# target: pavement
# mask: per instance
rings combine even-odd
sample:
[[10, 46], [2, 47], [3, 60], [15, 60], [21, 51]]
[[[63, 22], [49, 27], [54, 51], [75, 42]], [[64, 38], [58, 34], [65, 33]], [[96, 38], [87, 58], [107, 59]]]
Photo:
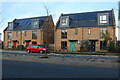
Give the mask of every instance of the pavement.
[[118, 64], [120, 63], [117, 62], [118, 58], [117, 56], [95, 56], [97, 55], [93, 56], [89, 56], [79, 55], [81, 56], [77, 55], [71, 55], [73, 56], [68, 55], [70, 56], [66, 55], [56, 54], [52, 53], [48, 54], [48, 58], [41, 58], [45, 55], [44, 54], [40, 54], [36, 53], [29, 54], [24, 51], [17, 51], [3, 50], [2, 53], [3, 51], [2, 58], [4, 60], [10, 60], [25, 61], [33, 62], [46, 63], [59, 64], [70, 65], [85, 66], [90, 66], [105, 67], [114, 68], [118, 68]]

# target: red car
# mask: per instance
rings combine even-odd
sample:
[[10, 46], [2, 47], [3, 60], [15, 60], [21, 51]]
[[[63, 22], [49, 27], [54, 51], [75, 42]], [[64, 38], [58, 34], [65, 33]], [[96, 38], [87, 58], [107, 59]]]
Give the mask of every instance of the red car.
[[43, 47], [41, 47], [37, 45], [29, 45], [26, 49], [26, 50], [28, 53], [33, 52], [40, 52], [38, 53], [48, 52], [48, 49]]

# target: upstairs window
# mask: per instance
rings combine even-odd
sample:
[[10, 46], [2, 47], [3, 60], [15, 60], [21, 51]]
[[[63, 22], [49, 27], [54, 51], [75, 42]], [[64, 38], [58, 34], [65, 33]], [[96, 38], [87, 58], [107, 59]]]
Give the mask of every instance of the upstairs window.
[[69, 17], [67, 16], [65, 17], [61, 17], [60, 22], [61, 27], [68, 27], [69, 25]]
[[106, 34], [107, 28], [100, 28], [100, 38], [102, 38], [103, 37], [103, 33]]
[[88, 29], [88, 33], [90, 36], [91, 33], [91, 29], [89, 27]]
[[13, 23], [11, 22], [8, 23], [8, 28], [11, 29], [13, 29]]
[[37, 31], [32, 31], [32, 39], [37, 39]]
[[61, 30], [61, 37], [62, 39], [66, 39], [67, 37], [67, 30]]
[[18, 31], [16, 31], [16, 35], [18, 38]]
[[34, 19], [33, 22], [33, 26], [34, 28], [38, 28], [39, 26], [39, 20], [38, 19]]
[[108, 13], [101, 13], [103, 14], [98, 14], [98, 24], [100, 25], [104, 25], [108, 24], [109, 20]]
[[24, 36], [28, 35], [27, 34], [25, 30], [24, 32]]
[[12, 38], [12, 32], [8, 32], [8, 40], [11, 40]]
[[78, 35], [78, 29], [75, 29], [75, 35]]

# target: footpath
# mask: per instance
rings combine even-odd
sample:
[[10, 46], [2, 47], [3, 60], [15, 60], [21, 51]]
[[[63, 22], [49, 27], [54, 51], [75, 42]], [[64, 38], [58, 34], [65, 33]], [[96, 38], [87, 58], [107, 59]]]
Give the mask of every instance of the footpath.
[[[13, 51], [9, 50], [0, 50], [0, 52], [8, 52], [9, 53], [9, 52], [18, 53], [23, 53], [23, 55], [14, 54], [5, 54], [3, 53], [2, 56], [3, 61], [4, 59], [7, 60], [14, 60], [23, 61], [38, 62], [46, 64], [46, 63], [59, 64], [67, 65], [80, 66], [92, 66], [101, 67], [114, 68], [118, 68], [119, 62], [118, 60], [114, 59], [106, 59], [108, 58], [102, 59], [102, 58], [100, 59], [99, 57], [102, 57], [102, 55], [89, 55], [91, 56], [87, 55], [74, 55], [77, 56], [90, 56], [88, 57], [68, 57], [62, 56], [64, 57], [54, 56], [49, 56], [50, 55], [63, 55], [61, 54], [49, 53], [48, 55], [48, 58], [41, 57], [45, 55], [43, 53], [42, 56], [36, 55], [26, 55], [26, 51], [18, 51], [14, 50], [16, 51], [11, 50]], [[104, 56], [105, 57], [113, 57], [117, 58], [117, 56]], [[35, 54], [40, 54], [38, 53], [32, 53]], [[94, 56], [96, 57], [93, 57]]]

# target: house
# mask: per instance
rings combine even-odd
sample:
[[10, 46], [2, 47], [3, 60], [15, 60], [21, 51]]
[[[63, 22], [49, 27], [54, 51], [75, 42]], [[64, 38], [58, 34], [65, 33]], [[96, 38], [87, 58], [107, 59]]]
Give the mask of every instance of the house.
[[120, 1], [118, 4], [119, 9], [118, 16], [118, 43], [120, 46]]
[[54, 42], [55, 40], [55, 50], [58, 51], [62, 50], [65, 51], [81, 51], [80, 46], [81, 48], [81, 41], [86, 40], [88, 40], [89, 41], [91, 45], [90, 47], [90, 51], [104, 51], [108, 48], [106, 48], [107, 43], [105, 43], [104, 44], [103, 39], [104, 41], [102, 33], [106, 33], [107, 30], [110, 34], [110, 38], [111, 37], [113, 41], [114, 39], [114, 43], [116, 43], [116, 35], [115, 37], [116, 27], [114, 14], [114, 10], [113, 9], [111, 10], [99, 11], [89, 12], [79, 13], [65, 14], [61, 14], [61, 15], [56, 25], [55, 33], [55, 37]]
[[8, 26], [5, 28], [4, 33], [4, 47], [5, 49], [12, 48], [17, 48], [18, 45], [23, 45], [25, 47], [29, 45], [30, 44], [35, 44], [48, 46], [49, 44], [53, 44], [54, 42], [54, 25], [53, 20], [51, 15], [49, 16], [34, 17], [30, 18], [19, 19], [15, 19], [11, 22], [8, 22]]

